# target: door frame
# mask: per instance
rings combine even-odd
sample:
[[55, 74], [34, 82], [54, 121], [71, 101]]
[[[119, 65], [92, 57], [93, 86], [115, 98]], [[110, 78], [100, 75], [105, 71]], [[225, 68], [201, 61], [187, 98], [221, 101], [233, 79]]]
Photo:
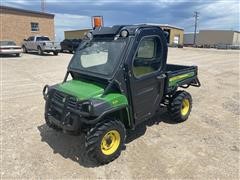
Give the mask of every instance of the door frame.
[[[164, 50], [167, 54], [167, 50], [164, 44], [167, 42], [164, 42], [163, 37], [165, 38], [164, 33], [161, 29], [157, 29], [156, 27], [149, 27], [151, 28], [143, 29], [139, 29], [140, 32], [135, 36], [137, 36], [134, 40], [132, 48], [129, 54], [128, 55], [127, 61], [128, 71], [127, 73], [129, 81], [128, 82], [128, 87], [130, 95], [130, 99], [132, 112], [134, 125], [139, 124], [139, 120], [141, 123], [142, 121], [141, 117], [140, 119], [135, 116], [134, 103], [134, 98], [133, 93], [134, 93], [132, 80], [133, 81], [140, 81], [148, 79], [152, 77], [158, 79], [159, 83], [162, 87], [161, 89], [162, 91], [159, 96], [159, 100], [161, 101], [163, 95], [164, 87], [165, 75], [164, 71], [165, 73], [166, 54], [164, 54]], [[149, 37], [155, 37], [159, 38], [161, 45], [161, 50], [162, 54], [159, 58], [161, 62], [159, 69], [151, 73], [138, 77], [135, 76], [133, 72], [133, 65], [136, 54], [140, 44], [143, 39]], [[155, 114], [152, 113], [152, 115], [148, 117], [148, 119]]]

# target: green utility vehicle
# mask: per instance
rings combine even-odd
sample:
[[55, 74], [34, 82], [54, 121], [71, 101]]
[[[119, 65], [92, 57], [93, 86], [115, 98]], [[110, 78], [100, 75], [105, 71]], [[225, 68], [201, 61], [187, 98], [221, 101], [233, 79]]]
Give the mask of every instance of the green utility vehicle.
[[192, 99], [189, 93], [178, 88], [187, 88], [190, 86], [195, 86], [199, 87], [200, 83], [197, 76], [197, 66], [187, 66], [166, 64], [168, 49], [164, 31], [160, 27], [147, 25], [121, 25], [123, 26], [103, 27], [98, 27], [91, 31], [86, 35], [86, 39], [82, 41], [70, 62], [63, 82], [52, 86], [46, 85], [43, 90], [44, 99], [46, 100], [45, 111], [46, 124], [51, 128], [65, 132], [76, 134], [82, 132], [86, 134], [86, 140], [85, 144], [87, 157], [101, 164], [106, 164], [118, 157], [120, 154], [125, 142], [126, 130], [133, 129], [139, 124], [151, 118], [158, 111], [164, 107], [168, 108], [169, 113], [174, 121], [179, 122], [185, 121], [189, 116], [192, 106]]

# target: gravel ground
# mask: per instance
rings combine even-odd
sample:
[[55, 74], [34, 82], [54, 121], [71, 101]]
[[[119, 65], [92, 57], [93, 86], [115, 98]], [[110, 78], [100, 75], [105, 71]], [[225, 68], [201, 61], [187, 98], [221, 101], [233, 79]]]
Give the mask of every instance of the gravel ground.
[[96, 167], [85, 159], [83, 154], [84, 146], [84, 136], [72, 136], [57, 132], [47, 127], [44, 121], [44, 101], [42, 95], [42, 89], [45, 84], [52, 84], [62, 81], [69, 61], [72, 55], [66, 54], [40, 56], [33, 54], [24, 54], [21, 58], [9, 57], [2, 57], [0, 61], [1, 65], [1, 135], [1, 179], [14, 178], [43, 178], [61, 178], [68, 179], [72, 178], [105, 179], [127, 179], [172, 178], [183, 179], [187, 178], [206, 179], [214, 178], [227, 179], [239, 179], [239, 118], [240, 114], [239, 97], [239, 51], [204, 49], [195, 49], [187, 48], [179, 49], [169, 48], [168, 63], [199, 65], [199, 78], [202, 84], [201, 88], [192, 87], [188, 89], [193, 98], [193, 109], [188, 121], [178, 124], [171, 123], [167, 114], [158, 115], [129, 134], [126, 148], [118, 159], [108, 165]]

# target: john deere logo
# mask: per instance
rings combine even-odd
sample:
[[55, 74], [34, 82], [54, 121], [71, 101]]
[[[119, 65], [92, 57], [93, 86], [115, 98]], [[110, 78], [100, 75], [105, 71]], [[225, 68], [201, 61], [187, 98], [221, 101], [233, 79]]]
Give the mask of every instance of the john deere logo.
[[66, 100], [66, 98], [63, 98], [62, 101], [64, 104]]

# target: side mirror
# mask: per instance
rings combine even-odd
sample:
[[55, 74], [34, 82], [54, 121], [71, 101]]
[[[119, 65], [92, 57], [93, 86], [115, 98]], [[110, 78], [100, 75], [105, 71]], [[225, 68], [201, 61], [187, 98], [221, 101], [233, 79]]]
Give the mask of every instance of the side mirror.
[[27, 41], [27, 39], [24, 39], [24, 41]]

